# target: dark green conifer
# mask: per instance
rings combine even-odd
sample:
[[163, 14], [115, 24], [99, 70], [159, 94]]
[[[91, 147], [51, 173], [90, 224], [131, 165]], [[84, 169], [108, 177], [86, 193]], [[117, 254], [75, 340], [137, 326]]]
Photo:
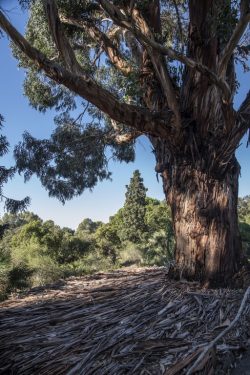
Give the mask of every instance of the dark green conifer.
[[135, 170], [131, 179], [129, 185], [126, 185], [127, 190], [125, 195], [126, 197], [123, 213], [123, 226], [124, 224], [123, 233], [123, 238], [133, 242], [137, 242], [141, 240], [142, 237], [146, 230], [145, 218], [146, 206], [146, 192], [147, 190], [144, 185], [143, 180], [140, 174], [139, 170]]

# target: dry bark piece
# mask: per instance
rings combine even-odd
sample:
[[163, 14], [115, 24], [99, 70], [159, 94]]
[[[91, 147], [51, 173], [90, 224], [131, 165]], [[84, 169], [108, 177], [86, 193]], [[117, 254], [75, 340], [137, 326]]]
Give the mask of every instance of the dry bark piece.
[[[223, 314], [223, 319], [232, 321], [237, 313], [243, 294], [241, 290], [220, 289], [216, 290], [207, 290], [203, 297], [203, 291], [193, 285], [170, 281], [167, 277], [167, 269], [154, 267], [142, 269], [127, 269], [85, 277], [73, 278], [49, 287], [35, 289], [0, 304], [0, 373], [9, 373], [30, 375], [36, 373], [40, 375], [62, 375], [67, 374], [102, 375], [149, 374], [154, 375], [165, 374], [170, 375], [175, 374], [186, 375], [186, 370], [208, 343], [216, 337], [215, 327], [221, 324], [220, 310]], [[220, 346], [216, 354], [219, 366], [225, 352], [233, 353], [248, 342], [249, 322], [244, 311], [235, 325], [224, 338], [225, 346]], [[201, 374], [209, 375], [211, 360], [206, 356]], [[246, 310], [250, 307], [247, 299]], [[230, 355], [234, 361], [234, 354]]]

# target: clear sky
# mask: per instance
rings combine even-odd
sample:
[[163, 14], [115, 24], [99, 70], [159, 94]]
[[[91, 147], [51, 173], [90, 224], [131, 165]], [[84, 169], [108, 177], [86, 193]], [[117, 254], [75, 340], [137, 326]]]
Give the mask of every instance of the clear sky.
[[[112, 173], [112, 181], [104, 181], [94, 188], [92, 192], [86, 191], [80, 196], [68, 202], [63, 206], [60, 202], [53, 198], [49, 198], [48, 194], [41, 185], [39, 180], [35, 177], [25, 184], [22, 176], [17, 176], [10, 182], [4, 186], [4, 194], [13, 198], [20, 199], [27, 195], [31, 197], [31, 203], [29, 210], [37, 214], [44, 220], [51, 219], [61, 226], [68, 226], [74, 228], [86, 217], [96, 220], [106, 221], [124, 204], [125, 185], [129, 183], [130, 177], [135, 169], [139, 169], [144, 180], [144, 184], [148, 189], [148, 195], [160, 199], [165, 199], [162, 190], [161, 180], [157, 181], [154, 169], [155, 161], [146, 138], [141, 138], [137, 145], [136, 162], [131, 164], [109, 162]], [[49, 111], [44, 115], [29, 106], [28, 100], [23, 94], [22, 84], [25, 71], [18, 69], [16, 60], [12, 57], [8, 39], [5, 37], [0, 39], [0, 83], [0, 112], [5, 118], [5, 126], [2, 133], [7, 136], [11, 146], [9, 155], [1, 159], [1, 164], [9, 165], [14, 164], [12, 153], [13, 146], [21, 140], [23, 132], [27, 130], [34, 136], [40, 138], [48, 137], [54, 127], [53, 121], [54, 111]], [[246, 139], [244, 139], [236, 154], [241, 165], [240, 196], [250, 194], [250, 171], [249, 164], [250, 149], [246, 147]], [[8, 14], [11, 21], [19, 31], [23, 32], [24, 28], [25, 18], [23, 14], [17, 6], [16, 0], [0, 0], [0, 5], [5, 9], [11, 10]], [[250, 73], [244, 74], [240, 70], [238, 77], [241, 87], [235, 101], [235, 108], [239, 105], [250, 88]], [[0, 216], [4, 213], [2, 205], [0, 205]]]

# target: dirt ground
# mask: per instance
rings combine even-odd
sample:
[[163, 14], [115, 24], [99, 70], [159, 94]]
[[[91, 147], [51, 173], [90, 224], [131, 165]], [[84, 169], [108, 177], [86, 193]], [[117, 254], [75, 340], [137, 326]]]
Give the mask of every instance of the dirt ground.
[[[47, 375], [121, 375], [125, 374], [152, 375], [166, 375], [185, 374], [206, 346], [210, 342], [231, 323], [238, 312], [245, 290], [209, 290], [201, 289], [198, 284], [183, 282], [174, 282], [168, 279], [166, 268], [154, 268], [126, 269], [86, 277], [72, 278], [47, 287], [35, 288], [0, 304], [0, 374]], [[214, 374], [228, 374], [237, 363], [237, 367], [231, 374], [236, 375], [249, 374], [249, 352], [238, 364], [235, 359], [245, 350], [250, 338], [250, 301], [248, 300], [241, 319], [229, 333], [218, 343], [216, 351], [210, 351], [199, 366], [196, 373], [201, 375]]]

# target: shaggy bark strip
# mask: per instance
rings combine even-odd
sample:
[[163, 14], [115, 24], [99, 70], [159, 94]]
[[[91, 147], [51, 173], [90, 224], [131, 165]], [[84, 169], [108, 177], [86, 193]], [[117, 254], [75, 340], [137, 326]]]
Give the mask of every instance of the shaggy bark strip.
[[[25, 374], [93, 374], [97, 375], [112, 374], [185, 374], [195, 361], [203, 348], [231, 323], [236, 315], [244, 294], [244, 290], [201, 290], [197, 284], [168, 281], [166, 268], [148, 268], [144, 269], [129, 269], [79, 278], [71, 278], [64, 282], [60, 282], [50, 287], [35, 288], [19, 298], [12, 299], [1, 304], [0, 317], [0, 373]], [[235, 360], [234, 354], [244, 347], [249, 339], [249, 316], [250, 302], [248, 297], [240, 318], [230, 332], [223, 337], [223, 342], [217, 342], [217, 353], [209, 353], [200, 366], [200, 374], [206, 375], [216, 367], [219, 374], [225, 374], [229, 365]]]

